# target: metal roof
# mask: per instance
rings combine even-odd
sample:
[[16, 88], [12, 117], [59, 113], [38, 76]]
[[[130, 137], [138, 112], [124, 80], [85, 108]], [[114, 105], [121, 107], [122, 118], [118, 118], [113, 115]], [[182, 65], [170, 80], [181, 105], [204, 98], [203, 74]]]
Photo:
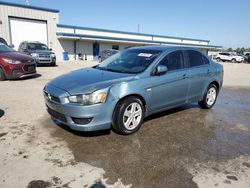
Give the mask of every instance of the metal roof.
[[57, 24], [58, 27], [68, 28], [77, 29], [83, 29], [95, 31], [108, 32], [113, 32], [117, 33], [126, 34], [138, 35], [145, 36], [160, 37], [174, 39], [185, 40], [189, 40], [205, 42], [210, 42], [209, 40], [199, 39], [190, 38], [178, 37], [169, 36], [159, 35], [150, 34], [142, 33], [130, 32], [115, 30], [103, 29], [97, 28], [93, 28], [78, 26], [67, 25], [61, 24]]
[[123, 38], [110, 37], [104, 36], [99, 36], [89, 35], [81, 34], [65, 33], [57, 32], [57, 36], [61, 36], [66, 38], [69, 37], [75, 37], [79, 39], [86, 39], [84, 38], [91, 39], [97, 39], [110, 40], [121, 41], [138, 42], [153, 44], [163, 44], [168, 45], [185, 46], [190, 46], [204, 48], [222, 48], [222, 46], [205, 45], [193, 44], [187, 43], [183, 43], [165, 42], [162, 41], [146, 40], [133, 39]]
[[26, 5], [21, 4], [13, 3], [2, 1], [0, 1], [0, 5], [4, 5], [18, 7], [32, 9], [46, 11], [50, 12], [59, 13], [59, 10], [45, 8], [41, 7]]

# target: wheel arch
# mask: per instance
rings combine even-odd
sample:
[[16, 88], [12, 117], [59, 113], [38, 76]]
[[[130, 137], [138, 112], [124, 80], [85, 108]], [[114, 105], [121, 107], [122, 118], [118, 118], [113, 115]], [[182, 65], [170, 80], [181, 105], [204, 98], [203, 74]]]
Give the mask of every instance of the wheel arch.
[[219, 81], [215, 80], [212, 80], [208, 82], [208, 84], [204, 86], [202, 94], [199, 98], [198, 100], [200, 100], [198, 101], [202, 100], [208, 87], [212, 84], [214, 84], [217, 88], [218, 92], [219, 92], [221, 87], [220, 86]]
[[126, 95], [120, 98], [117, 103], [116, 105], [120, 103], [121, 101], [126, 99], [127, 98], [131, 97], [135, 97], [139, 98], [142, 102], [145, 107], [146, 105], [146, 101], [143, 96], [142, 96], [139, 94], [129, 94], [127, 95]]
[[215, 80], [211, 82], [210, 83], [208, 86], [212, 84], [214, 84], [217, 88], [219, 92], [220, 89], [220, 85], [218, 81]]
[[129, 94], [127, 95], [126, 95], [120, 98], [117, 102], [114, 109], [113, 110], [113, 111], [112, 120], [113, 118], [117, 107], [121, 102], [122, 101], [130, 97], [136, 97], [140, 99], [144, 106], [146, 112], [147, 108], [146, 107], [146, 100], [141, 95], [137, 94]]

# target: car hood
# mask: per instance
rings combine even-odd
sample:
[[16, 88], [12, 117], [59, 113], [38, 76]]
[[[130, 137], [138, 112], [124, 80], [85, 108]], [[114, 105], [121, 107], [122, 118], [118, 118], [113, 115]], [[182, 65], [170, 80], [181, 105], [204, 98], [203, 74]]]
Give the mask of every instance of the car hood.
[[33, 59], [31, 56], [16, 52], [10, 52], [8, 53], [1, 53], [0, 56], [2, 58], [6, 58], [15, 60], [20, 61], [32, 61]]
[[77, 94], [90, 93], [95, 91], [101, 89], [108, 87], [116, 83], [132, 80], [135, 76], [135, 74], [128, 74], [111, 72], [93, 68], [86, 68], [84, 69], [80, 69], [58, 77], [53, 80], [48, 84], [50, 84], [58, 88], [62, 89], [66, 91], [70, 94], [73, 95]]

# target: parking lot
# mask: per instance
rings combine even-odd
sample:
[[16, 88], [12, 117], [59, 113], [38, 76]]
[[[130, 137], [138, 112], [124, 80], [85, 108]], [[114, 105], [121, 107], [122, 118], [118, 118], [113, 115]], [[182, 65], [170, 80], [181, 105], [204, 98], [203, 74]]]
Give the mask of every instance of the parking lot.
[[0, 82], [0, 181], [0, 187], [26, 187], [30, 188], [37, 187], [138, 187], [250, 187], [250, 64], [242, 64], [224, 63], [224, 86], [213, 109], [209, 110], [201, 110], [196, 103], [164, 112], [148, 117], [139, 132], [128, 136], [121, 136], [111, 131], [107, 131], [96, 133], [82, 133], [71, 131], [66, 127], [61, 127], [53, 123], [48, 115], [44, 104], [42, 91], [45, 84], [55, 77], [75, 69], [94, 65], [94, 62], [64, 62], [55, 67], [37, 67], [38, 74], [35, 78]]

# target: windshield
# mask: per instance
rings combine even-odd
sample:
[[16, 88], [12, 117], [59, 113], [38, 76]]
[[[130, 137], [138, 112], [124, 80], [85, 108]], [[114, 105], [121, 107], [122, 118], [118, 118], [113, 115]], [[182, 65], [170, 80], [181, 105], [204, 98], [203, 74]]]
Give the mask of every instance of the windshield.
[[49, 50], [47, 46], [45, 44], [39, 43], [28, 43], [27, 46], [28, 50]]
[[11, 48], [2, 43], [0, 43], [0, 53], [5, 53], [14, 52], [16, 51]]
[[143, 72], [160, 54], [162, 52], [158, 50], [137, 49], [129, 49], [122, 52], [116, 54], [103, 61], [100, 65], [96, 67], [96, 68], [109, 71], [127, 73], [131, 73], [131, 74]]

